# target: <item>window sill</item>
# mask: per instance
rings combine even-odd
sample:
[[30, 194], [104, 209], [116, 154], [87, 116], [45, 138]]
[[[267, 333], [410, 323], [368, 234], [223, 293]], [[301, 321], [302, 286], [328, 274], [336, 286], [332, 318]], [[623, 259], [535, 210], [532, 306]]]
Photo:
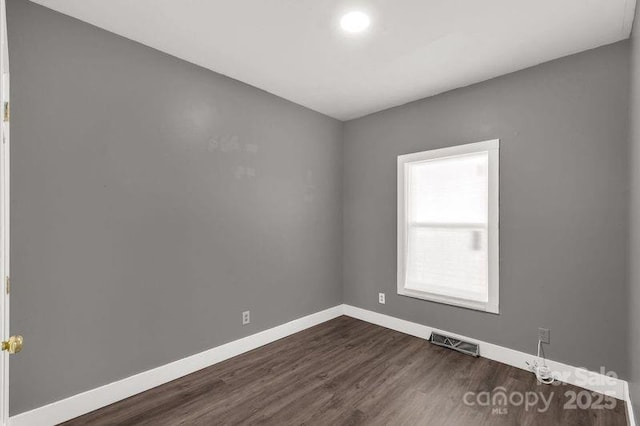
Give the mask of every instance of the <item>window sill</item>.
[[406, 289], [404, 288], [398, 288], [397, 293], [403, 296], [425, 300], [460, 307], [499, 315], [499, 306], [483, 302], [479, 302], [434, 294], [430, 293]]

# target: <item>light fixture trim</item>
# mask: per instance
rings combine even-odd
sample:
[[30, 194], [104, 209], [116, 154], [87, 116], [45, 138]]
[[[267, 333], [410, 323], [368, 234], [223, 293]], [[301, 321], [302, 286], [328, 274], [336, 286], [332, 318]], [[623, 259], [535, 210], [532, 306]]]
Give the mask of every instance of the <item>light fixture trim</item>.
[[371, 20], [369, 16], [365, 13], [361, 11], [352, 11], [343, 15], [340, 21], [340, 24], [343, 30], [350, 33], [358, 33], [362, 32], [367, 29], [370, 25]]

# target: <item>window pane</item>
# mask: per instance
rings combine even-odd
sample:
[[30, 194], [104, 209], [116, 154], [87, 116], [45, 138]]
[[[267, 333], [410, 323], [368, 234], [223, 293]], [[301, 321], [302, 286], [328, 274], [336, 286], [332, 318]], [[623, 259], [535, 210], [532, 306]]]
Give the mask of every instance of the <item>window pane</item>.
[[487, 231], [488, 213], [488, 152], [477, 153], [408, 164], [408, 185], [407, 226], [406, 288], [441, 295], [482, 302], [488, 302], [488, 235]]
[[487, 244], [487, 229], [474, 228], [420, 227], [410, 227], [408, 231], [408, 248], [406, 289], [427, 292], [483, 302], [488, 301], [488, 273]]
[[470, 154], [409, 164], [409, 205], [408, 218], [410, 222], [437, 223], [487, 223], [488, 183], [488, 152]]

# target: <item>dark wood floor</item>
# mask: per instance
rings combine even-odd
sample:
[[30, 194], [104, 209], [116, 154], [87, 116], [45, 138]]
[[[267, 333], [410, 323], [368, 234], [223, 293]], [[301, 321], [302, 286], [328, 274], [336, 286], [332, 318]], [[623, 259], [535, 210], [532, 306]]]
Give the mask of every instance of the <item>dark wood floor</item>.
[[[563, 409], [568, 400], [564, 393], [583, 390], [569, 385], [550, 386], [538, 385], [533, 375], [522, 370], [482, 358], [475, 358], [432, 345], [427, 341], [347, 317], [341, 317], [328, 322], [65, 423], [69, 425], [185, 425], [244, 424], [294, 425], [531, 425], [627, 425], [623, 401], [601, 401], [603, 406], [615, 403], [615, 408]], [[512, 404], [490, 406], [478, 405], [475, 395], [480, 395], [480, 402], [500, 391], [499, 387], [506, 389], [507, 394], [532, 392], [551, 400], [548, 411], [541, 413], [543, 402], [527, 410], [516, 394]]]

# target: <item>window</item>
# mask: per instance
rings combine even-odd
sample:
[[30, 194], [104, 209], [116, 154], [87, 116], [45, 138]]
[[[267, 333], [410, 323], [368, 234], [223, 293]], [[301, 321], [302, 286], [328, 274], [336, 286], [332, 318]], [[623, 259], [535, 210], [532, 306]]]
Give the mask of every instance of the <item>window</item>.
[[398, 156], [398, 294], [423, 299], [495, 313], [498, 313], [499, 300], [498, 275], [498, 258], [499, 140], [491, 140], [477, 143]]

